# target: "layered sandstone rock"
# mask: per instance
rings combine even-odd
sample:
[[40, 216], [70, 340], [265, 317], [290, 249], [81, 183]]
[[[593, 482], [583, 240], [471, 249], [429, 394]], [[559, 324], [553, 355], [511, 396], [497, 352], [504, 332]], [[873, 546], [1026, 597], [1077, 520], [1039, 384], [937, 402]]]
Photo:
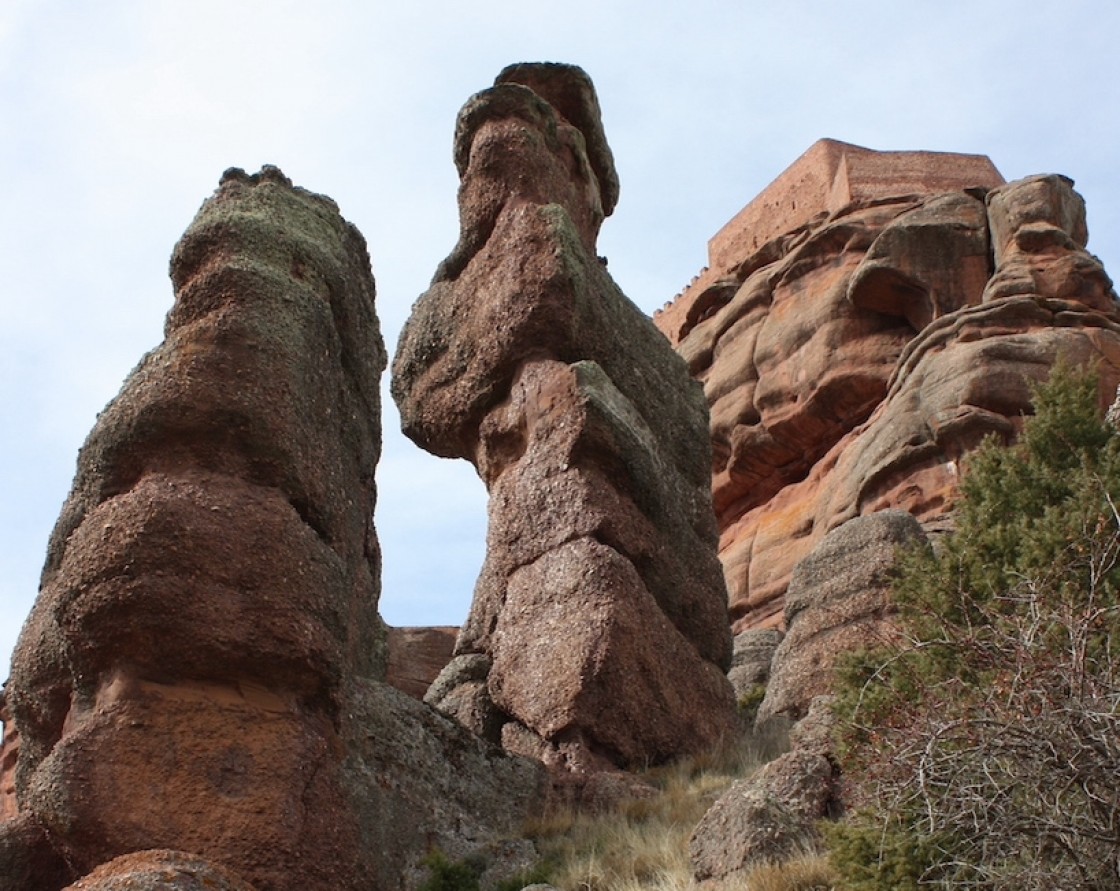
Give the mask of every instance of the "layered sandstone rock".
[[780, 625], [791, 573], [831, 530], [854, 517], [895, 506], [929, 524], [950, 510], [962, 457], [988, 433], [1011, 436], [1030, 405], [1030, 388], [1061, 355], [1073, 362], [1100, 360], [1102, 395], [1111, 393], [1120, 374], [1120, 331], [1115, 292], [1098, 261], [1085, 251], [1084, 204], [1065, 177], [1037, 177], [1005, 185], [987, 158], [927, 153], [878, 153], [826, 140], [813, 147], [710, 242], [711, 267], [655, 319], [704, 385], [711, 410], [713, 496], [721, 533], [720, 548], [736, 630]]
[[456, 126], [455, 156], [460, 175], [461, 239], [413, 310], [393, 364], [393, 391], [407, 436], [437, 455], [470, 459], [490, 490], [488, 552], [454, 659], [428, 697], [476, 731], [516, 751], [572, 767], [656, 761], [709, 744], [732, 727], [732, 695], [725, 677], [731, 646], [708, 487], [710, 454], [703, 396], [657, 331], [620, 292], [595, 254], [597, 230], [617, 199], [617, 181], [591, 83], [580, 69], [557, 65], [518, 65], [503, 71], [494, 86], [467, 101]]
[[423, 699], [430, 686], [451, 659], [459, 629], [455, 627], [391, 627], [387, 629], [388, 659], [386, 683], [417, 699]]
[[3, 738], [0, 742], [0, 822], [14, 818], [18, 811], [15, 787], [15, 776], [19, 753], [19, 734], [7, 703], [6, 694], [0, 690], [0, 727], [3, 731]]
[[[44, 859], [71, 881], [120, 856], [159, 848], [187, 852], [233, 888], [246, 881], [258, 890], [399, 888], [404, 868], [451, 826], [485, 823], [475, 808], [434, 815], [427, 798], [464, 802], [455, 789], [494, 775], [494, 754], [430, 709], [384, 692], [385, 636], [377, 611], [380, 559], [373, 523], [374, 472], [380, 450], [379, 377], [385, 363], [365, 242], [329, 199], [295, 188], [277, 169], [266, 167], [258, 176], [229, 170], [176, 248], [171, 271], [176, 293], [163, 344], [145, 357], [99, 420], [81, 452], [75, 483], [51, 539], [40, 595], [20, 637], [6, 694], [21, 740], [14, 777], [18, 817], [0, 827], [0, 857], [26, 872]], [[413, 760], [418, 770], [437, 760], [427, 748], [462, 768], [440, 788], [395, 787], [377, 768]], [[504, 778], [507, 813], [535, 789], [535, 773], [526, 765]], [[84, 887], [123, 887], [119, 863], [90, 877]], [[0, 877], [3, 891], [26, 891], [22, 885]], [[55, 891], [63, 882], [45, 878], [36, 889]]]

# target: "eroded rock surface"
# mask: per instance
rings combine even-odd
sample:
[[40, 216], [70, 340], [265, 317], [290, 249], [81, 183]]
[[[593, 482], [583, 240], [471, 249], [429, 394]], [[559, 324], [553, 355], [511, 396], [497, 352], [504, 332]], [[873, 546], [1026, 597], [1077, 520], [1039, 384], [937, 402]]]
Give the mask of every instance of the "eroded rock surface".
[[451, 659], [459, 628], [445, 627], [388, 627], [388, 664], [386, 682], [413, 697], [422, 700], [431, 684]]
[[778, 715], [797, 721], [806, 715], [813, 698], [830, 693], [837, 660], [841, 655], [864, 647], [885, 646], [893, 639], [890, 575], [901, 548], [920, 546], [927, 539], [919, 522], [907, 512], [895, 509], [853, 519], [829, 533], [805, 560], [795, 567], [785, 599], [786, 634], [774, 652], [765, 697], [758, 711], [758, 721], [765, 721]]
[[1072, 362], [1099, 361], [1102, 399], [1110, 399], [1120, 373], [1120, 329], [1116, 295], [1099, 262], [1087, 252], [1084, 204], [1065, 177], [1037, 177], [1006, 184], [986, 157], [928, 153], [879, 153], [825, 139], [814, 146], [710, 242], [711, 267], [655, 319], [704, 386], [711, 410], [714, 502], [721, 532], [720, 548], [735, 629], [781, 626], [791, 574], [831, 530], [857, 516], [900, 507], [929, 527], [951, 510], [962, 458], [988, 433], [1012, 437], [1030, 404], [1030, 385], [1042, 379], [1060, 355]]
[[460, 680], [438, 679], [428, 697], [479, 733], [516, 751], [575, 769], [656, 761], [709, 744], [732, 728], [732, 691], [724, 676], [732, 647], [709, 495], [710, 452], [703, 395], [653, 326], [620, 292], [595, 254], [597, 230], [617, 199], [618, 186], [591, 82], [579, 68], [557, 65], [520, 65], [504, 70], [494, 86], [469, 99], [456, 126], [455, 157], [460, 174], [461, 239], [413, 310], [393, 364], [393, 389], [406, 435], [434, 454], [470, 459], [490, 491], [488, 552], [449, 672]]
[[689, 856], [694, 878], [698, 881], [736, 879], [742, 872], [759, 863], [785, 861], [807, 850], [818, 840], [817, 823], [830, 814], [835, 794], [834, 768], [824, 756], [793, 750], [767, 763], [748, 778], [735, 782], [710, 808], [696, 827], [689, 841]]
[[255, 891], [252, 886], [226, 870], [202, 858], [181, 852], [166, 850], [152, 850], [122, 856], [97, 868], [93, 873], [67, 888], [66, 891]]
[[[52, 891], [122, 856], [153, 849], [175, 850], [208, 865], [232, 889], [247, 881], [255, 890], [401, 888], [405, 871], [441, 835], [483, 834], [523, 804], [536, 788], [533, 764], [506, 770], [501, 813], [482, 815], [486, 784], [498, 781], [500, 755], [433, 711], [385, 688], [385, 634], [377, 612], [380, 560], [373, 524], [374, 472], [380, 450], [379, 377], [385, 363], [365, 242], [329, 199], [295, 188], [278, 170], [268, 167], [255, 176], [229, 170], [175, 249], [171, 271], [176, 293], [163, 344], [144, 358], [114, 402], [101, 414], [80, 455], [75, 483], [51, 539], [40, 595], [19, 639], [6, 696], [20, 736], [15, 773], [16, 819], [0, 825], [0, 855], [22, 870], [64, 866], [61, 877], [41, 880], [35, 891]], [[132, 874], [107, 866], [78, 887], [130, 888], [145, 875], [142, 855]], [[379, 772], [407, 762], [426, 773], [402, 785]], [[454, 760], [460, 768], [453, 778], [436, 774], [439, 760]], [[17, 880], [0, 876], [3, 891], [27, 891]]]

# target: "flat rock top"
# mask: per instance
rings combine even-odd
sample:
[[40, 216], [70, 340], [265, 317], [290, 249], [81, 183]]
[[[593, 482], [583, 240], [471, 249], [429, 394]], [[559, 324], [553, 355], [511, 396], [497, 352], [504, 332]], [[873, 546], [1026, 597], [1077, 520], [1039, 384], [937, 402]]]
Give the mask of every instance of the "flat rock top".
[[981, 155], [919, 151], [877, 151], [830, 139], [820, 139], [732, 219], [709, 242], [710, 267], [728, 270], [773, 238], [802, 226], [819, 214], [835, 212], [854, 202], [906, 195], [929, 195], [977, 187], [990, 188], [1003, 184], [1005, 180], [988, 157]]

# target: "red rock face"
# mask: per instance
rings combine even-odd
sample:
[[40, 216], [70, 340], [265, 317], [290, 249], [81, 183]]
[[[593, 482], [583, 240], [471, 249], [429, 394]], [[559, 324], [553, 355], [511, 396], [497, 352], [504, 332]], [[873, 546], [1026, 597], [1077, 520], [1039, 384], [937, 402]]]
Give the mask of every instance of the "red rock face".
[[418, 627], [392, 628], [388, 629], [388, 663], [386, 683], [417, 699], [422, 699], [432, 683], [451, 659], [459, 629], [455, 627]]
[[371, 877], [342, 770], [349, 685], [384, 672], [383, 630], [377, 615], [379, 556], [373, 528], [373, 474], [380, 448], [378, 378], [385, 359], [374, 311], [374, 288], [364, 242], [330, 200], [295, 188], [274, 168], [255, 176], [229, 171], [177, 247], [171, 267], [176, 294], [164, 344], [146, 357], [99, 419], [81, 454], [76, 480], [53, 535], [40, 594], [16, 649], [8, 695], [21, 738], [15, 785], [20, 812], [39, 827], [76, 878], [121, 854], [159, 847], [187, 851], [227, 868], [259, 889], [367, 887]]
[[570, 66], [524, 65], [505, 70], [494, 87], [473, 97], [459, 114], [455, 154], [460, 173], [461, 240], [413, 311], [393, 364], [393, 389], [406, 434], [432, 453], [470, 459], [490, 491], [487, 558], [448, 674], [437, 682], [428, 698], [480, 733], [513, 749], [570, 768], [655, 761], [707, 745], [732, 727], [732, 694], [725, 678], [731, 646], [708, 487], [710, 453], [703, 397], [656, 330], [618, 290], [594, 253], [597, 229], [617, 198], [617, 182], [590, 80]]
[[15, 788], [15, 774], [19, 751], [19, 735], [6, 702], [6, 697], [0, 696], [0, 725], [3, 731], [3, 738], [0, 744], [0, 823], [13, 819], [18, 814], [18, 807]]
[[918, 153], [877, 153], [825, 140], [812, 148], [710, 243], [712, 266], [655, 320], [702, 383], [710, 406], [713, 447], [713, 499], [721, 531], [720, 550], [736, 630], [783, 624], [783, 599], [794, 565], [811, 553], [827, 532], [853, 517], [897, 506], [926, 522], [950, 510], [962, 458], [988, 433], [1012, 436], [1022, 413], [1030, 409], [1030, 384], [1041, 379], [1060, 354], [1075, 362], [1100, 360], [1103, 400], [1110, 398], [1120, 373], [1120, 316], [1111, 283], [1097, 260], [1085, 252], [1084, 204], [1063, 177], [1037, 177], [1005, 185], [986, 158]]

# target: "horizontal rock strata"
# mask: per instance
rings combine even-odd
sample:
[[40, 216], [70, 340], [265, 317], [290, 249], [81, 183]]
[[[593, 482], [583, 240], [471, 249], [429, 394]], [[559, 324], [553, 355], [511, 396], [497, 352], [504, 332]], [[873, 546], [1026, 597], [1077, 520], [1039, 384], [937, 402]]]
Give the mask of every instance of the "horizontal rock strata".
[[712, 415], [713, 498], [721, 532], [720, 549], [735, 630], [782, 625], [785, 593], [794, 568], [831, 530], [854, 517], [896, 506], [929, 524], [950, 510], [964, 456], [988, 433], [1010, 438], [1030, 405], [1031, 388], [1061, 356], [1074, 363], [1099, 361], [1103, 400], [1120, 378], [1120, 320], [1115, 293], [1099, 262], [1087, 252], [1084, 204], [1065, 177], [1043, 176], [1005, 184], [986, 158], [924, 153], [878, 153], [826, 140], [815, 146], [711, 242], [712, 266], [655, 320], [703, 384]]

